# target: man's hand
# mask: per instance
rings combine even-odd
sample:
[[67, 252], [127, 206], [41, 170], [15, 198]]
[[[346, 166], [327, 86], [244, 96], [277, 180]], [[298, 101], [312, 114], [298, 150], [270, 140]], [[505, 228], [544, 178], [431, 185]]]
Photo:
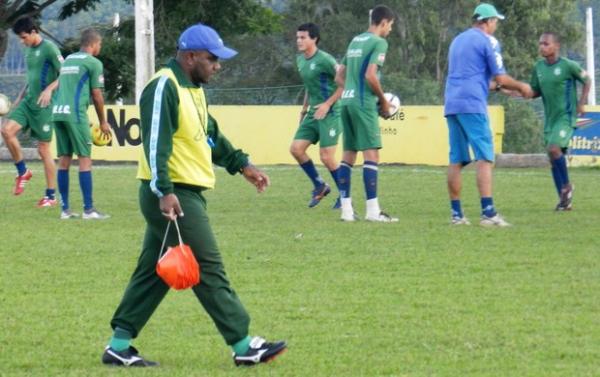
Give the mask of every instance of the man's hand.
[[585, 112], [584, 106], [586, 105], [578, 103], [576, 109], [578, 117], [579, 116], [583, 116]]
[[111, 129], [111, 128], [108, 122], [104, 121], [106, 122], [101, 123], [100, 126], [100, 130], [106, 135], [110, 135]]
[[50, 89], [49, 87], [42, 91], [39, 97], [38, 98], [37, 103], [41, 108], [45, 108], [46, 107], [50, 104], [52, 97], [52, 90], [48, 90]]
[[184, 215], [177, 197], [175, 194], [171, 193], [163, 196], [159, 200], [159, 205], [162, 215], [164, 216], [169, 220], [173, 221], [178, 217], [183, 217]]
[[534, 93], [530, 85], [526, 83], [522, 83], [522, 84], [519, 90], [524, 98], [532, 98], [534, 97]]
[[327, 115], [330, 109], [330, 106], [325, 102], [315, 106], [317, 109], [313, 117], [318, 120], [324, 119]]
[[379, 115], [385, 119], [387, 119], [391, 117], [390, 111], [391, 107], [390, 103], [386, 100], [381, 101], [380, 99], [379, 106]]
[[266, 187], [270, 185], [270, 180], [268, 176], [263, 172], [251, 164], [249, 164], [243, 168], [241, 173], [245, 178], [248, 181], [256, 187], [258, 192], [261, 193], [266, 189]]

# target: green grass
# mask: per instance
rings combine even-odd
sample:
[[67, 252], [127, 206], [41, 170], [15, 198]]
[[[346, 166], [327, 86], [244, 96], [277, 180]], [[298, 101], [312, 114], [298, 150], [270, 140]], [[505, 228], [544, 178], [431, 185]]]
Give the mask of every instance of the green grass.
[[[33, 208], [43, 189], [41, 165], [33, 163], [34, 179], [21, 197], [12, 197], [13, 165], [0, 163], [0, 376], [229, 376], [233, 375], [330, 376], [595, 376], [600, 368], [600, 268], [597, 233], [600, 216], [600, 169], [574, 169], [570, 174], [576, 186], [573, 212], [554, 213], [555, 195], [548, 169], [495, 170], [495, 199], [499, 210], [515, 226], [508, 229], [483, 229], [478, 226], [450, 228], [444, 168], [384, 167], [380, 170], [380, 199], [385, 210], [401, 218], [398, 224], [342, 223], [330, 208], [334, 194], [313, 210], [306, 208], [310, 186], [298, 167], [267, 167], [273, 186], [260, 196], [238, 176], [232, 177], [218, 169], [217, 189], [208, 194], [209, 212], [230, 279], [252, 317], [251, 333], [289, 341], [289, 351], [269, 365], [238, 369], [233, 366], [228, 348], [191, 292], [171, 292], [134, 343], [148, 358], [162, 362], [157, 370], [114, 370], [100, 365], [101, 352], [111, 334], [109, 323], [138, 257], [144, 225], [137, 203], [134, 165], [100, 166], [94, 170], [95, 201], [99, 209], [114, 216], [106, 222], [58, 221], [58, 210]], [[465, 171], [463, 205], [468, 216], [477, 221], [479, 206], [472, 169]], [[365, 214], [360, 169], [355, 169], [353, 191], [358, 214]], [[74, 210], [82, 205], [75, 168], [71, 177], [71, 200]]]

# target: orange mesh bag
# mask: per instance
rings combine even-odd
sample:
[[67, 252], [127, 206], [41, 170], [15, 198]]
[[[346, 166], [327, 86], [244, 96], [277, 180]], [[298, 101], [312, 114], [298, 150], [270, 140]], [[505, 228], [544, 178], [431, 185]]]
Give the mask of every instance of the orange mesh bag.
[[164, 254], [166, 240], [171, 222], [168, 223], [162, 245], [161, 250], [156, 268], [157, 273], [168, 286], [177, 290], [181, 290], [193, 287], [200, 282], [200, 267], [194, 256], [190, 247], [183, 243], [178, 225], [177, 220], [174, 220], [179, 240], [179, 245], [167, 248]]

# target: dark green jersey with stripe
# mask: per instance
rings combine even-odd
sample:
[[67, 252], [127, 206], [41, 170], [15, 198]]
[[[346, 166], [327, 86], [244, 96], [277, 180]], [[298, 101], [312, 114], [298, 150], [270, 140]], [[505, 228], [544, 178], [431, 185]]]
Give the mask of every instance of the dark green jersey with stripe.
[[590, 79], [581, 66], [577, 63], [561, 56], [558, 61], [553, 64], [549, 64], [545, 59], [538, 60], [534, 66], [530, 82], [532, 89], [540, 94], [542, 98], [544, 106], [545, 119], [544, 126], [546, 130], [550, 129], [556, 126], [566, 126], [575, 127], [576, 123], [577, 92], [576, 81], [583, 83]]
[[337, 64], [335, 59], [329, 54], [321, 50], [317, 50], [310, 58], [306, 58], [303, 54], [299, 54], [296, 59], [298, 70], [304, 84], [308, 97], [308, 104], [312, 107], [326, 101], [333, 93], [336, 89], [335, 78]]
[[100, 60], [85, 52], [80, 51], [69, 55], [65, 60], [60, 71], [58, 92], [53, 102], [53, 120], [58, 121], [64, 121], [74, 123], [88, 123], [87, 110], [90, 103], [91, 89], [104, 88], [103, 66]]
[[39, 45], [32, 47], [25, 48], [25, 60], [27, 68], [26, 78], [28, 87], [24, 99], [37, 107], [37, 101], [42, 91], [58, 77], [61, 64], [63, 59], [59, 49], [54, 43], [43, 39]]
[[346, 67], [345, 84], [341, 102], [343, 106], [352, 105], [373, 109], [377, 108], [378, 99], [375, 95], [366, 81], [365, 74], [369, 64], [375, 64], [381, 67], [384, 63], [388, 47], [388, 43], [385, 39], [370, 32], [365, 32], [353, 38], [349, 45], [341, 64]]

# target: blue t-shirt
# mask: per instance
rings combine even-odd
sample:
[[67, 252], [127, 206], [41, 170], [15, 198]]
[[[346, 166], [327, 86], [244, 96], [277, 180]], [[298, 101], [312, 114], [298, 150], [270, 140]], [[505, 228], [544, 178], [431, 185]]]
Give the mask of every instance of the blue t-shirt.
[[493, 77], [506, 73], [503, 64], [500, 44], [496, 38], [486, 34], [478, 28], [471, 28], [458, 35], [451, 43], [449, 53], [449, 66], [445, 92], [445, 116], [464, 113], [476, 113], [487, 114], [487, 99], [489, 91], [489, 83]]

